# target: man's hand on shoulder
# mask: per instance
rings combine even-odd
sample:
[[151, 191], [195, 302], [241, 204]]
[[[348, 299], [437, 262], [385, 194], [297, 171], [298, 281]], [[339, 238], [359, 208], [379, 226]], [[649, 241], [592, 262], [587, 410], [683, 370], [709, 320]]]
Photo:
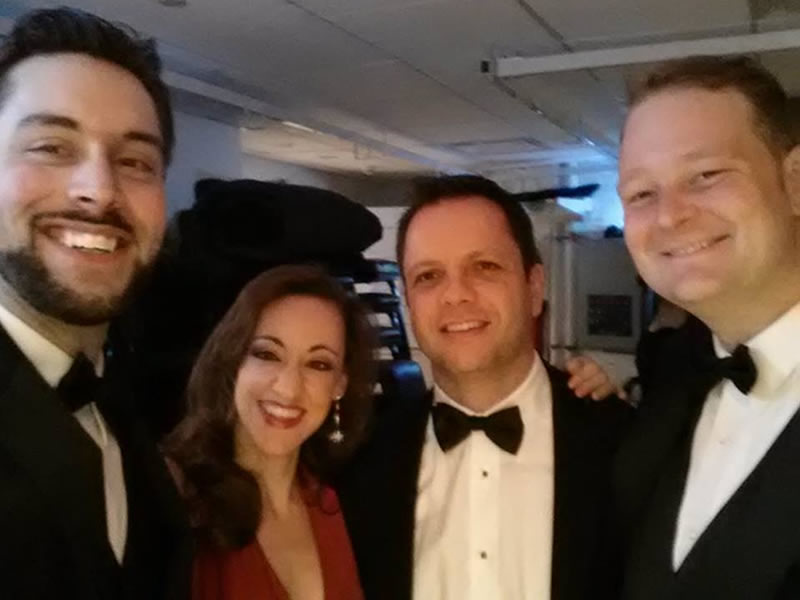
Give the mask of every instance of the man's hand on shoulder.
[[614, 394], [621, 399], [626, 399], [627, 393], [613, 381], [605, 370], [593, 359], [583, 356], [577, 356], [569, 359], [566, 364], [566, 370], [570, 376], [568, 386], [578, 398], [590, 397], [594, 400], [603, 400]]

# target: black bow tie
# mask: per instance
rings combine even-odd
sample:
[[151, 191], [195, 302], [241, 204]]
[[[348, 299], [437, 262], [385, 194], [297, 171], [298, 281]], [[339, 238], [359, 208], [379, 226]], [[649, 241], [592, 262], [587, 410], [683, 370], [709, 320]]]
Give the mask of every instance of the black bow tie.
[[86, 405], [97, 400], [102, 379], [97, 376], [90, 360], [81, 352], [75, 358], [69, 370], [59, 382], [56, 390], [70, 412], [74, 412]]
[[747, 346], [741, 344], [736, 347], [731, 356], [723, 358], [716, 358], [710, 359], [705, 366], [713, 376], [716, 383], [723, 379], [728, 379], [744, 394], [748, 394], [754, 385], [757, 379], [757, 368], [749, 352]]
[[433, 406], [432, 413], [434, 430], [438, 442], [443, 451], [447, 451], [461, 442], [474, 430], [481, 430], [500, 448], [512, 454], [516, 454], [521, 444], [524, 428], [519, 409], [517, 406], [504, 409], [487, 416], [469, 416], [448, 404], [438, 403]]

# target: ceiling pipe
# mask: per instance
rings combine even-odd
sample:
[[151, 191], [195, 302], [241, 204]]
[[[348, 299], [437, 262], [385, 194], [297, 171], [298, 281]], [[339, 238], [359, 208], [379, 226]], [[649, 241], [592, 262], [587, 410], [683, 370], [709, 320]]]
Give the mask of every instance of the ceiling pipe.
[[539, 74], [658, 62], [694, 55], [728, 55], [783, 50], [800, 48], [800, 29], [721, 37], [716, 37], [693, 40], [685, 40], [588, 51], [574, 52], [534, 57], [495, 57], [488, 67], [496, 77], [509, 79]]

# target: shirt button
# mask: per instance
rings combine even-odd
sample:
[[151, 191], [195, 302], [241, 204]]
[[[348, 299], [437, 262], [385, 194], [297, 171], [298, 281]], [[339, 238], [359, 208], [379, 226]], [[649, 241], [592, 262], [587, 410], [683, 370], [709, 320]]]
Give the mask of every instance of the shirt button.
[[482, 472], [482, 476], [483, 478], [487, 478], [489, 474], [488, 471], [484, 470]]
[[483, 559], [487, 559], [488, 554], [484, 551], [481, 551], [480, 554], [480, 558]]

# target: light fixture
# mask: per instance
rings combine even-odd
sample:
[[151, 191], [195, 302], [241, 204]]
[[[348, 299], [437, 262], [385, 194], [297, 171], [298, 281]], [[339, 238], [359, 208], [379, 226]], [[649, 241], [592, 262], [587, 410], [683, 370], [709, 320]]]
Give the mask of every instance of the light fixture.
[[187, 6], [188, 3], [187, 0], [157, 0], [159, 4], [168, 7], [174, 7], [179, 8]]
[[317, 133], [317, 131], [311, 128], [301, 124], [291, 121], [286, 120], [282, 120], [281, 123], [286, 126], [291, 128], [310, 133]]

